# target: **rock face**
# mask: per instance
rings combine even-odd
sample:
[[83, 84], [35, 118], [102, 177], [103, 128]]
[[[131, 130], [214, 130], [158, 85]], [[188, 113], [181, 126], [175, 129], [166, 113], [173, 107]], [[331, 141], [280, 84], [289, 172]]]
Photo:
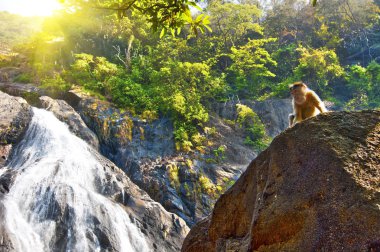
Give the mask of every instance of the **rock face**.
[[[97, 191], [107, 198], [112, 202], [116, 202], [123, 206], [123, 210], [128, 214], [130, 220], [144, 235], [151, 251], [179, 251], [184, 238], [189, 230], [185, 222], [175, 214], [167, 212], [160, 204], [152, 200], [147, 193], [142, 190], [131, 181], [126, 174], [107, 159], [102, 156], [93, 148], [88, 148], [94, 157], [101, 165], [101, 174], [105, 175], [97, 178]], [[26, 169], [16, 170], [9, 162], [6, 167], [0, 167], [0, 184], [0, 251], [8, 252], [17, 250], [13, 237], [24, 234], [16, 234], [9, 230], [9, 226], [4, 224], [7, 218], [4, 211], [7, 207], [6, 203], [8, 202], [4, 196], [12, 192], [16, 179], [25, 174], [25, 170], [45, 157], [44, 154], [32, 162], [26, 161], [30, 156], [25, 149], [31, 145], [27, 142], [34, 136], [41, 136], [41, 132], [35, 134], [29, 133], [29, 139], [21, 142], [13, 151], [7, 145], [1, 146], [0, 151], [11, 153], [12, 159], [11, 163], [26, 162]], [[0, 92], [0, 106], [1, 138], [12, 144], [17, 144], [23, 136], [22, 134], [30, 123], [33, 112], [23, 99], [9, 96]], [[68, 202], [57, 200], [54, 195], [61, 193], [55, 192], [46, 196], [52, 198], [44, 203], [46, 214], [41, 214], [41, 221], [55, 221], [55, 240], [48, 241], [51, 249], [55, 251], [64, 251], [69, 245], [70, 233], [77, 214]], [[103, 214], [103, 220], [95, 219], [88, 222], [96, 226], [94, 235], [98, 238], [99, 242], [98, 246], [105, 251], [118, 251], [119, 245], [111, 234], [116, 230], [109, 230], [102, 225], [107, 223], [107, 215]], [[71, 119], [76, 121], [76, 116], [72, 117], [73, 112], [67, 104], [47, 98], [42, 98], [42, 104], [46, 103], [54, 113], [65, 120]], [[57, 157], [56, 164], [56, 172], [61, 169], [63, 160]], [[74, 163], [78, 153], [71, 157]], [[80, 131], [86, 132], [83, 127]], [[70, 158], [70, 154], [64, 156]], [[53, 158], [48, 162], [54, 162]], [[42, 141], [42, 145], [47, 142]], [[90, 236], [86, 238], [91, 240]]]
[[20, 137], [24, 132], [31, 118], [32, 113], [29, 106], [26, 101], [21, 98], [13, 97], [7, 94], [0, 92], [0, 143], [15, 143]]
[[97, 137], [86, 125], [78, 113], [69, 105], [63, 100], [56, 100], [51, 98], [47, 96], [43, 96], [39, 98], [41, 105], [41, 107], [49, 111], [53, 112], [56, 117], [62, 121], [69, 125], [70, 131], [87, 142], [88, 144], [92, 145], [95, 149], [99, 149], [99, 142]]
[[[95, 154], [102, 164], [104, 169], [106, 172], [107, 183], [103, 187], [98, 189], [103, 191], [105, 195], [111, 198], [115, 201], [125, 206], [125, 210], [129, 213], [129, 216], [135, 224], [143, 232], [154, 251], [179, 251], [185, 237], [189, 231], [189, 229], [183, 219], [179, 218], [176, 214], [168, 212], [162, 207], [162, 205], [152, 200], [148, 194], [137, 186], [128, 178], [124, 172], [107, 159], [95, 152]], [[112, 237], [107, 238], [112, 242]]]
[[10, 96], [0, 91], [0, 168], [4, 165], [10, 153], [13, 144], [17, 143], [20, 139], [24, 133], [28, 125], [32, 115], [31, 108], [24, 99]]
[[[242, 136], [236, 137], [239, 133], [233, 127], [226, 125], [219, 117], [212, 117], [209, 126], [216, 128], [219, 133], [214, 142], [216, 147], [210, 147], [215, 149], [222, 145], [227, 147], [224, 157], [217, 157], [213, 154], [206, 155], [193, 153], [189, 154], [177, 153], [175, 148], [172, 122], [167, 118], [162, 118], [149, 122], [138, 118], [111, 106], [110, 103], [83, 96], [79, 101], [76, 108], [86, 123], [99, 137], [101, 153], [109, 158], [125, 171], [131, 179], [135, 183], [148, 193], [154, 200], [162, 204], [167, 210], [176, 214], [185, 220], [190, 227], [200, 219], [209, 214], [218, 196], [231, 185], [242, 172], [251, 159], [257, 155], [250, 147], [244, 145], [244, 140]], [[220, 164], [222, 159], [229, 160], [223, 164]]]
[[268, 100], [261, 102], [256, 102], [251, 105], [252, 109], [256, 112], [265, 125], [269, 135], [272, 137], [275, 137], [287, 128], [288, 128], [289, 122], [288, 117], [291, 112], [292, 114], [292, 106], [291, 99], [278, 99], [276, 100]]
[[335, 112], [324, 114], [300, 123], [276, 137], [270, 147], [253, 160], [239, 180], [218, 200], [212, 214], [192, 228], [182, 247], [182, 252], [223, 251], [379, 251], [380, 214], [380, 111], [364, 111], [362, 112]]
[[97, 99], [87, 97], [82, 99], [77, 106], [77, 110], [81, 115], [86, 124], [95, 132], [102, 144], [101, 151], [113, 160], [117, 160], [121, 164], [133, 159], [137, 160], [143, 158], [149, 158], [154, 159], [158, 157], [172, 155], [175, 150], [174, 146], [173, 127], [171, 122], [166, 118], [155, 120], [151, 123], [132, 116], [128, 113], [113, 107], [109, 102], [101, 101]]
[[266, 127], [267, 133], [272, 137], [276, 136], [288, 127], [289, 123], [288, 118], [289, 115], [292, 111], [292, 106], [291, 99], [276, 99], [272, 100], [268, 100], [260, 102], [255, 102], [248, 100], [232, 100], [222, 104], [218, 104], [214, 106], [214, 109], [218, 115], [224, 118], [231, 120], [236, 120], [237, 116], [237, 112], [236, 105], [240, 103], [245, 105], [249, 107], [256, 112]]

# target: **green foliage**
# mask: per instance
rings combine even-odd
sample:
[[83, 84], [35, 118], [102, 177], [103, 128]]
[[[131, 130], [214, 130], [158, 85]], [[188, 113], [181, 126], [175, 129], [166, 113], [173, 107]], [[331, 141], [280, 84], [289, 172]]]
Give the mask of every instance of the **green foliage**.
[[202, 192], [207, 194], [210, 195], [215, 196], [217, 189], [214, 183], [206, 176], [202, 174], [199, 177], [199, 181], [200, 187]]
[[175, 122], [175, 132], [177, 144], [177, 148], [188, 151], [194, 146], [191, 139], [192, 135], [198, 132], [197, 127], [201, 128], [204, 123], [208, 121], [208, 113], [203, 103], [216, 97], [225, 90], [225, 83], [223, 78], [216, 78], [211, 74], [210, 69], [207, 65], [202, 63], [178, 62], [168, 62], [165, 67], [162, 67], [159, 72], [153, 72], [151, 79], [152, 82], [150, 88], [152, 96], [153, 102], [157, 106], [159, 110], [171, 115]]
[[299, 79], [304, 81], [309, 84], [311, 88], [315, 90], [319, 93], [324, 94], [329, 92], [328, 87], [330, 81], [343, 75], [344, 69], [340, 65], [338, 58], [336, 54], [333, 50], [323, 49], [325, 48], [317, 49], [308, 49], [304, 47], [300, 47], [297, 49], [300, 53], [299, 64], [294, 70], [294, 75]]
[[249, 38], [257, 38], [263, 36], [263, 29], [257, 21], [262, 16], [262, 12], [256, 5], [246, 4], [238, 4], [231, 2], [226, 2], [222, 3], [218, 1], [214, 1], [207, 7], [211, 15], [211, 26], [218, 39], [224, 48], [229, 48], [232, 46], [237, 46], [242, 45], [247, 42]]
[[83, 53], [75, 55], [76, 61], [72, 64], [71, 69], [68, 73], [67, 76], [70, 81], [76, 84], [84, 87], [89, 90], [95, 91], [101, 93], [105, 93], [105, 87], [106, 83], [110, 78], [118, 73], [118, 69], [117, 65], [109, 62], [103, 57], [95, 57], [92, 55]]
[[245, 128], [246, 137], [244, 143], [258, 150], [262, 150], [266, 148], [270, 143], [271, 139], [266, 133], [265, 127], [258, 116], [252, 109], [245, 105], [241, 104], [237, 104], [237, 114], [238, 112], [237, 122], [239, 126]]
[[225, 145], [220, 145], [219, 147], [213, 150], [214, 155], [217, 161], [220, 162], [224, 160], [225, 159], [225, 155], [226, 147]]
[[154, 111], [151, 100], [147, 91], [143, 88], [141, 84], [135, 82], [130, 78], [122, 78], [115, 76], [109, 79], [106, 84], [106, 91], [112, 98], [113, 102], [115, 102], [118, 106], [135, 110], [136, 113], [141, 113], [147, 110], [153, 109], [152, 112]]
[[345, 78], [348, 87], [353, 96], [344, 106], [348, 109], [380, 108], [380, 64], [373, 61], [366, 68], [359, 65], [353, 65], [348, 68], [346, 74]]
[[14, 82], [25, 83], [31, 83], [33, 82], [33, 78], [30, 73], [24, 72], [26, 73], [22, 73], [18, 75], [14, 78]]
[[50, 78], [46, 78], [41, 81], [41, 83], [40, 88], [41, 88], [47, 91], [48, 94], [53, 97], [56, 98], [60, 97], [63, 93], [69, 91], [71, 87], [71, 84], [68, 83], [64, 80], [62, 78], [59, 74], [55, 74], [54, 77]]
[[275, 75], [269, 70], [268, 66], [275, 66], [278, 64], [272, 58], [269, 53], [264, 47], [265, 44], [276, 41], [276, 39], [259, 39], [257, 40], [249, 40], [247, 44], [238, 48], [232, 47], [230, 56], [233, 62], [229, 69], [232, 73], [230, 77], [231, 78], [237, 92], [244, 97], [257, 97], [264, 94], [262, 92], [268, 84], [268, 80]]
[[199, 29], [203, 33], [206, 29], [211, 31], [210, 24], [209, 17], [203, 14], [196, 16], [198, 17], [193, 18], [190, 8], [193, 7], [199, 11], [203, 10], [198, 6], [196, 1], [182, 0], [172, 0], [168, 1], [164, 0], [143, 0], [139, 1], [121, 0], [71, 0], [60, 0], [71, 6], [80, 9], [86, 9], [96, 7], [105, 11], [110, 10], [115, 12], [118, 18], [128, 17], [132, 16], [136, 18], [143, 18], [149, 23], [154, 31], [161, 30], [160, 37], [162, 37], [169, 31], [173, 36], [180, 33], [183, 26], [188, 25], [190, 30], [197, 35]]
[[174, 164], [170, 164], [167, 166], [167, 170], [171, 184], [174, 188], [178, 189], [180, 187], [179, 172], [179, 168], [176, 164], [172, 163]]

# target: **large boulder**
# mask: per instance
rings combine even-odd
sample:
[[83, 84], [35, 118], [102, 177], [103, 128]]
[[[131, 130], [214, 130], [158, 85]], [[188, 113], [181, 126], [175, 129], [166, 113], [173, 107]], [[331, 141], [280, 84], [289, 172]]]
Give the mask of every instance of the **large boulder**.
[[24, 99], [10, 96], [0, 91], [0, 143], [4, 144], [9, 143], [13, 143], [17, 142], [22, 134], [23, 134], [29, 123], [32, 115], [31, 108]]
[[380, 213], [380, 111], [363, 111], [361, 112], [334, 112], [323, 114], [300, 123], [276, 137], [270, 147], [253, 160], [241, 177], [217, 202], [212, 214], [192, 228], [182, 247], [182, 252], [223, 251], [379, 251]]
[[10, 96], [0, 91], [0, 168], [4, 165], [11, 151], [12, 146], [18, 142], [21, 138], [25, 131], [31, 119], [32, 113], [31, 108], [24, 99]]

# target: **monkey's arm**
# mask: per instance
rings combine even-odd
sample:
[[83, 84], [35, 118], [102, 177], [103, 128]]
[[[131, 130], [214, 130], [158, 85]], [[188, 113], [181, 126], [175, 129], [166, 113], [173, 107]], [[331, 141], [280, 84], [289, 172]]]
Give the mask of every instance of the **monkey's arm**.
[[302, 113], [301, 109], [296, 106], [294, 108], [295, 113], [294, 111], [294, 117], [292, 126], [293, 126], [297, 123], [302, 121], [303, 120], [302, 117]]
[[314, 91], [311, 92], [311, 96], [312, 102], [313, 102], [315, 107], [322, 113], [327, 112], [327, 110], [323, 102], [319, 97]]
[[316, 104], [317, 109], [322, 113], [327, 112], [328, 111], [325, 106], [323, 102], [321, 100], [321, 102]]

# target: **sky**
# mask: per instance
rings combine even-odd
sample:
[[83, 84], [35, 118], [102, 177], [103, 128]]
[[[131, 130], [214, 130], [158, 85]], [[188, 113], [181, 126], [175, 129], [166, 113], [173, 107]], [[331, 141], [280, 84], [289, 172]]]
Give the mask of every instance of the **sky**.
[[18, 14], [25, 16], [47, 16], [51, 15], [54, 10], [59, 9], [60, 5], [57, 0], [0, 0], [0, 11], [7, 11], [11, 13]]

